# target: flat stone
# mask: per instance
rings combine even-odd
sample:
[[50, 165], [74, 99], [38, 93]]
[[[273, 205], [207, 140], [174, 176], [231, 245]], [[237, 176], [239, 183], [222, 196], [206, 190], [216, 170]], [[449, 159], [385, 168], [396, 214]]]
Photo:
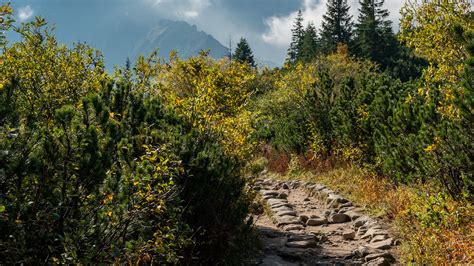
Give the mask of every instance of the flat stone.
[[362, 258], [367, 256], [368, 255], [377, 253], [381, 253], [375, 249], [365, 246], [359, 246], [358, 248], [352, 251], [352, 253], [354, 256]]
[[287, 242], [305, 241], [313, 241], [315, 240], [315, 236], [313, 235], [290, 235], [289, 237], [288, 235]]
[[329, 194], [327, 199], [327, 203], [329, 203], [333, 201], [337, 201], [335, 202], [339, 203], [343, 204], [348, 202], [348, 200], [337, 194], [333, 193]]
[[368, 246], [375, 249], [383, 249], [381, 250], [390, 249], [392, 247], [393, 239], [390, 238], [385, 240], [369, 244]]
[[287, 199], [288, 195], [288, 194], [281, 192], [283, 193], [279, 193], [277, 197], [281, 199]]
[[319, 226], [325, 224], [329, 223], [328, 222], [326, 218], [311, 218], [307, 220], [306, 224], [309, 226]]
[[303, 225], [293, 224], [289, 224], [291, 225], [287, 225], [283, 226], [283, 229], [286, 231], [297, 231], [304, 230], [304, 226]]
[[354, 220], [353, 218], [354, 222], [354, 226], [356, 227], [360, 227], [366, 224], [370, 219], [370, 218], [366, 216], [362, 216], [357, 218]]
[[388, 235], [376, 235], [375, 238], [374, 236], [370, 242], [371, 243], [373, 243], [385, 240], [385, 239], [389, 238]]
[[353, 230], [347, 230], [342, 233], [342, 235], [344, 240], [353, 240], [355, 238], [356, 232]]
[[385, 258], [389, 263], [391, 263], [395, 262], [395, 259], [390, 253], [386, 252], [381, 252], [383, 253], [378, 253], [370, 254], [365, 257], [365, 261], [367, 262], [381, 257]]
[[369, 228], [365, 234], [361, 237], [361, 239], [372, 238], [378, 235], [386, 235], [388, 234], [387, 231], [384, 230], [379, 227], [374, 227], [376, 228]]
[[288, 211], [281, 211], [276, 213], [276, 215], [281, 216], [296, 216], [297, 212], [296, 214], [296, 211], [290, 210], [286, 210]]
[[288, 242], [285, 244], [287, 247], [294, 248], [312, 248], [317, 247], [317, 243], [314, 239], [312, 240], [304, 240], [300, 241]]
[[301, 224], [301, 223], [298, 218], [291, 216], [285, 216], [277, 218], [278, 226], [288, 225], [293, 224]]
[[274, 213], [276, 213], [286, 211], [293, 211], [293, 209], [288, 207], [282, 206], [283, 207], [271, 208]]
[[285, 199], [281, 199], [271, 198], [273, 199], [268, 199], [267, 202], [270, 206], [278, 204], [287, 203], [289, 202]]
[[330, 214], [328, 221], [331, 223], [343, 223], [351, 221], [349, 216], [345, 214], [336, 213], [331, 215]]
[[368, 262], [362, 265], [371, 266], [388, 266], [390, 265], [390, 261], [389, 263], [388, 260], [383, 257], [379, 257], [375, 259]]
[[342, 204], [341, 203], [341, 207], [345, 208], [348, 207], [352, 207], [353, 205], [353, 203], [351, 202], [347, 202]]
[[288, 203], [278, 203], [280, 204], [275, 204], [271, 206], [271, 208], [275, 208], [284, 207], [292, 208], [292, 205]]
[[291, 188], [294, 189], [296, 189], [301, 186], [299, 185], [302, 184], [298, 181], [294, 181], [290, 183]]
[[264, 196], [278, 196], [279, 192], [277, 191], [262, 190], [260, 191], [263, 195]]
[[352, 221], [354, 221], [361, 217], [362, 215], [361, 213], [354, 211], [353, 211], [349, 210], [351, 211], [347, 211], [344, 213], [350, 217]]

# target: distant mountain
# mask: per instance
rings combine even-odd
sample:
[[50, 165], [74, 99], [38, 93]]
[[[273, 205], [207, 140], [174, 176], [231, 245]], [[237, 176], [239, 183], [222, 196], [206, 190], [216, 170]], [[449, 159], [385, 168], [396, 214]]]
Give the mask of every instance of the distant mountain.
[[172, 50], [176, 50], [181, 58], [187, 58], [196, 55], [202, 50], [206, 50], [210, 49], [210, 56], [217, 59], [224, 57], [228, 54], [228, 48], [224, 46], [212, 36], [202, 31], [199, 31], [195, 25], [191, 25], [186, 22], [182, 21], [161, 20], [156, 26], [149, 31], [145, 38], [138, 41], [135, 45], [132, 57], [135, 58], [140, 54], [147, 55], [158, 47], [160, 56], [167, 57]]

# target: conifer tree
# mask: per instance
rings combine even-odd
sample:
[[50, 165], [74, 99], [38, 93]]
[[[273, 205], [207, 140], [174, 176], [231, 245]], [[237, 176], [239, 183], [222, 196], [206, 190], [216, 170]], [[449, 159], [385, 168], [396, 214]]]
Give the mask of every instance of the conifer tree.
[[292, 64], [296, 63], [298, 61], [300, 54], [304, 32], [303, 23], [303, 18], [301, 10], [299, 10], [296, 18], [294, 24], [292, 31], [292, 40], [290, 44], [290, 46], [288, 50], [288, 55], [286, 61], [287, 63]]
[[252, 67], [256, 67], [252, 51], [246, 39], [242, 37], [237, 45], [233, 58], [237, 61], [241, 63], [246, 63], [250, 65]]
[[300, 55], [298, 59], [304, 62], [308, 62], [312, 60], [317, 56], [318, 52], [318, 38], [317, 34], [316, 29], [313, 23], [308, 23], [308, 24], [304, 32], [303, 39], [302, 39]]
[[392, 22], [388, 19], [389, 13], [387, 9], [383, 9], [384, 0], [360, 0], [359, 2], [361, 6], [359, 12], [358, 22], [356, 25], [355, 34], [356, 32], [355, 41], [358, 56], [369, 59], [381, 64], [383, 69], [387, 66], [396, 46], [396, 41], [391, 26]]
[[352, 35], [352, 28], [353, 26], [352, 17], [349, 13], [350, 8], [346, 0], [328, 0], [327, 5], [327, 11], [323, 18], [321, 36], [321, 43], [325, 52], [328, 53], [335, 51], [337, 44], [344, 44], [349, 45], [351, 41]]

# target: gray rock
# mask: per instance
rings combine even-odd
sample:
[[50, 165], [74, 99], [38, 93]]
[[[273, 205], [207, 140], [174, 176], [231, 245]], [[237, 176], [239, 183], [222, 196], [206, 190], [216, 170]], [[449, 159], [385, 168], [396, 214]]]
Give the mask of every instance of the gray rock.
[[365, 239], [370, 238], [370, 239], [378, 235], [385, 235], [389, 234], [384, 230], [380, 228], [382, 227], [376, 226], [378, 227], [372, 227], [368, 229], [366, 233], [362, 236], [361, 235], [361, 239]]
[[333, 193], [332, 193], [330, 194], [329, 194], [327, 199], [327, 203], [329, 203], [333, 201], [336, 201], [338, 203], [343, 204], [348, 202], [348, 200], [337, 194]]
[[304, 226], [303, 225], [293, 224], [289, 224], [291, 225], [287, 225], [283, 226], [283, 229], [286, 231], [297, 231], [304, 230]]
[[296, 216], [297, 212], [296, 214], [296, 211], [291, 210], [287, 210], [285, 211], [281, 211], [276, 213], [276, 215], [281, 216]]
[[301, 223], [298, 218], [291, 216], [282, 216], [277, 218], [277, 225], [280, 226], [294, 224], [301, 224]]
[[323, 218], [311, 218], [307, 220], [306, 224], [309, 226], [319, 226], [327, 223], [328, 222], [327, 219]]
[[293, 248], [312, 248], [317, 247], [317, 243], [314, 239], [312, 240], [304, 240], [291, 242], [287, 242], [285, 245], [288, 247]]
[[381, 257], [386, 259], [389, 263], [391, 263], [395, 262], [395, 258], [389, 253], [387, 252], [381, 252], [383, 253], [378, 253], [370, 254], [365, 257], [365, 261], [367, 262]]
[[351, 210], [347, 211], [344, 213], [349, 216], [350, 216], [351, 220], [354, 221], [361, 217], [362, 215], [358, 212]]
[[351, 202], [347, 202], [342, 204], [341, 203], [341, 207], [352, 207], [353, 205], [353, 203]]
[[354, 222], [354, 226], [356, 227], [360, 227], [366, 224], [370, 219], [370, 218], [366, 216], [362, 216], [357, 218], [354, 220], [353, 218]]
[[282, 186], [283, 189], [289, 189], [289, 187], [287, 183], [284, 183]]
[[271, 198], [273, 199], [268, 199], [267, 202], [270, 206], [278, 204], [287, 203], [289, 202], [285, 199], [281, 199]]
[[342, 235], [344, 240], [353, 240], [355, 238], [356, 232], [353, 230], [347, 230], [342, 233]]
[[309, 219], [310, 218], [306, 215], [300, 215], [299, 218], [303, 223], [306, 223]]
[[279, 194], [278, 193], [278, 198], [283, 199], [287, 199], [288, 196], [289, 195], [283, 192]]
[[390, 262], [386, 259], [383, 257], [379, 257], [375, 259], [368, 262], [362, 265], [371, 266], [389, 266], [390, 264]]
[[388, 235], [376, 235], [375, 238], [374, 236], [370, 242], [370, 243], [374, 243], [377, 242], [382, 241], [388, 238]]
[[293, 211], [293, 209], [288, 207], [282, 206], [283, 207], [272, 208], [272, 211], [275, 213], [286, 211]]
[[299, 185], [302, 184], [298, 181], [292, 181], [294, 182], [290, 182], [292, 183], [290, 184], [292, 189], [296, 189], [301, 186]]
[[303, 202], [304, 201], [307, 202], [311, 200], [308, 198], [304, 198]]
[[392, 247], [393, 239], [390, 238], [385, 240], [369, 244], [368, 247], [376, 249], [383, 249], [381, 250], [390, 249]]
[[274, 197], [278, 196], [279, 192], [277, 191], [262, 190], [261, 192], [263, 195], [264, 196], [276, 196]]
[[271, 208], [275, 208], [284, 207], [292, 208], [292, 205], [288, 203], [278, 203], [280, 204], [275, 204], [271, 206]]
[[291, 235], [287, 237], [287, 242], [304, 241], [311, 241], [315, 240], [315, 236], [313, 235]]
[[328, 221], [331, 223], [343, 223], [351, 221], [349, 216], [345, 214], [335, 213], [330, 215]]
[[359, 257], [361, 258], [365, 257], [370, 254], [381, 253], [375, 249], [365, 246], [359, 246], [358, 248], [352, 251], [353, 256]]

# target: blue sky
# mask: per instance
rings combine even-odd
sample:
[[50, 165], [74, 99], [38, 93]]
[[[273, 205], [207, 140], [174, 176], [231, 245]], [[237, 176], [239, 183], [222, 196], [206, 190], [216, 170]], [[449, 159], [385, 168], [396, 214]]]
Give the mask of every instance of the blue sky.
[[[69, 44], [76, 41], [84, 41], [103, 51], [109, 64], [120, 64], [119, 58], [126, 57], [127, 52], [131, 52], [129, 44], [134, 42], [141, 38], [161, 19], [183, 20], [196, 25], [201, 29], [212, 35], [223, 44], [228, 46], [230, 37], [235, 41], [244, 36], [249, 42], [256, 56], [261, 59], [274, 62], [279, 64], [283, 62], [291, 36], [291, 26], [298, 9], [303, 10], [304, 17], [318, 25], [325, 10], [325, 1], [315, 0], [15, 0], [11, 2], [16, 12], [16, 21], [27, 21], [38, 15], [45, 17], [48, 21], [56, 25], [56, 34], [59, 40]], [[398, 12], [404, 1], [400, 0], [385, 0], [385, 6], [390, 12], [396, 31], [399, 17]], [[348, 0], [353, 16], [357, 17], [358, 0]]]

